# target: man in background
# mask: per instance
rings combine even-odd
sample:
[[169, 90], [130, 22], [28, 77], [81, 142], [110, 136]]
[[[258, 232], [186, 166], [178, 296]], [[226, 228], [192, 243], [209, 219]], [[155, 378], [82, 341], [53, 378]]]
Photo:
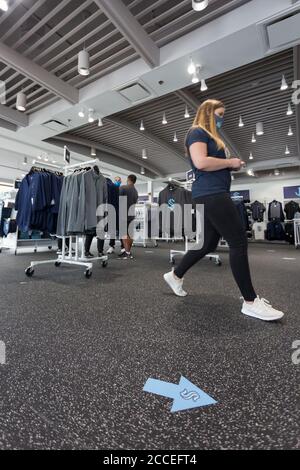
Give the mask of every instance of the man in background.
[[[116, 176], [114, 180], [114, 186], [117, 199], [118, 201], [119, 199], [119, 189], [122, 184], [122, 180], [121, 177], [117, 176]], [[109, 247], [107, 251], [107, 254], [110, 255], [114, 253], [115, 252], [116, 240], [117, 239], [111, 238], [109, 243]], [[121, 253], [122, 255], [125, 251], [124, 244], [123, 246], [123, 242], [121, 239]], [[116, 214], [117, 220], [117, 225], [118, 223], [119, 218], [118, 209], [118, 202], [117, 204]], [[117, 227], [117, 232], [118, 230], [118, 225]]]
[[[129, 231], [129, 227], [135, 218], [134, 212], [135, 206], [138, 201], [138, 193], [135, 186], [137, 179], [136, 175], [129, 175], [127, 179], [127, 185], [121, 186], [119, 192], [119, 196], [127, 196], [127, 214], [121, 214], [121, 220], [124, 220], [124, 216], [127, 215], [127, 235], [122, 234], [122, 239], [125, 250], [125, 252], [119, 255], [119, 259], [133, 259], [132, 252], [133, 239], [131, 237]], [[129, 208], [130, 210], [130, 216], [129, 213]]]

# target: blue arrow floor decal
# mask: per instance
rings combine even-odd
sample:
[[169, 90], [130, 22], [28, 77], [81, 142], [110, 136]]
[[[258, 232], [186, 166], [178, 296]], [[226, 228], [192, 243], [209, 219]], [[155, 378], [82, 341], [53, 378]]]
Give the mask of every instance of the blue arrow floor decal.
[[184, 411], [183, 410], [202, 407], [210, 405], [217, 404], [215, 400], [185, 378], [182, 376], [178, 385], [150, 378], [146, 383], [143, 390], [146, 392], [156, 394], [164, 397], [173, 399], [173, 405], [170, 412]]

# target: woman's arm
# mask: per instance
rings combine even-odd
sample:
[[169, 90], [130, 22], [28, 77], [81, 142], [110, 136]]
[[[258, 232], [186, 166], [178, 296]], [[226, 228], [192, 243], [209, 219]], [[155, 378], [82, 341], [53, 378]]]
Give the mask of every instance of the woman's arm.
[[239, 170], [244, 163], [243, 161], [237, 158], [228, 159], [224, 159], [213, 157], [207, 155], [207, 144], [202, 142], [194, 142], [190, 147], [190, 153], [193, 163], [197, 169], [204, 171], [216, 171], [224, 169], [230, 169]]

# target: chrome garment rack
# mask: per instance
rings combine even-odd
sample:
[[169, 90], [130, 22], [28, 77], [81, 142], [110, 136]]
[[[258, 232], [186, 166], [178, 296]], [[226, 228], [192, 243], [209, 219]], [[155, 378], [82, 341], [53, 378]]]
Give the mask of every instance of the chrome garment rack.
[[[59, 267], [63, 264], [69, 265], [82, 266], [86, 268], [84, 275], [89, 279], [92, 275], [93, 265], [92, 261], [100, 260], [104, 269], [108, 264], [108, 256], [97, 257], [86, 259], [84, 254], [85, 236], [83, 235], [76, 235], [72, 236], [56, 237], [62, 239], [62, 254], [55, 260], [35, 261], [31, 262], [30, 266], [24, 271], [28, 277], [32, 277], [34, 273], [34, 268], [39, 265], [54, 264], [55, 267]], [[59, 167], [53, 164], [49, 164], [48, 166], [59, 168], [64, 174], [66, 177], [71, 172], [76, 169], [88, 166], [96, 165], [100, 166], [100, 162], [97, 158], [89, 161], [81, 162], [63, 167]], [[69, 239], [69, 253], [66, 255], [66, 240]], [[75, 237], [75, 249], [73, 253], [72, 241]]]

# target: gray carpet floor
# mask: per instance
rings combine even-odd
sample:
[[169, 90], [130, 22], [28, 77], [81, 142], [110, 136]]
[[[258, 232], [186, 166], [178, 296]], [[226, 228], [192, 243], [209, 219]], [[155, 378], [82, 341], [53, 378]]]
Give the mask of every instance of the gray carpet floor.
[[[293, 341], [300, 340], [300, 252], [291, 247], [263, 245], [250, 245], [251, 270], [258, 293], [287, 313], [282, 322], [268, 324], [243, 316], [240, 312], [240, 294], [232, 279], [227, 253], [220, 253], [224, 264], [220, 267], [205, 259], [186, 275], [185, 286], [190, 295], [183, 299], [173, 296], [162, 279], [163, 273], [170, 269], [168, 255], [171, 245], [145, 249], [135, 248], [136, 260], [119, 262], [113, 255], [106, 270], [96, 263], [92, 279], [84, 279], [82, 268], [45, 266], [37, 268], [33, 278], [27, 278], [23, 272], [31, 260], [49, 258], [49, 253], [10, 255], [4, 252], [0, 256], [0, 340], [6, 343], [6, 364], [0, 366], [0, 449], [269, 449], [300, 448], [299, 417], [299, 378], [300, 366], [294, 365], [291, 358]], [[151, 377], [178, 384], [181, 374], [217, 400], [217, 405], [171, 414], [171, 400], [143, 392], [143, 385]]]

